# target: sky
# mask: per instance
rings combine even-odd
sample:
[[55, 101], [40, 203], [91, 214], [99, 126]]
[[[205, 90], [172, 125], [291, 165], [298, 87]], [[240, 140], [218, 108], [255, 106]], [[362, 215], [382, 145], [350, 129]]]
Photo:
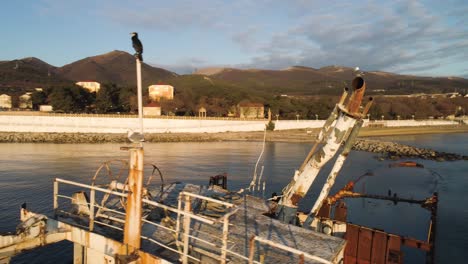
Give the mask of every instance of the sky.
[[59, 67], [83, 58], [118, 50], [133, 53], [129, 32], [137, 31], [144, 46], [144, 59], [147, 63], [180, 73], [189, 73], [204, 67], [220, 67], [282, 69], [297, 65], [318, 68], [331, 65], [358, 67], [365, 71], [384, 71], [415, 75], [468, 77], [468, 0], [425, 1], [421, 0], [395, 1], [271, 0], [140, 0], [136, 1], [112, 0], [91, 1], [87, 0], [22, 0], [18, 1], [3, 1], [0, 10], [1, 31], [0, 46], [0, 60], [10, 60], [28, 57], [36, 57], [48, 63]]

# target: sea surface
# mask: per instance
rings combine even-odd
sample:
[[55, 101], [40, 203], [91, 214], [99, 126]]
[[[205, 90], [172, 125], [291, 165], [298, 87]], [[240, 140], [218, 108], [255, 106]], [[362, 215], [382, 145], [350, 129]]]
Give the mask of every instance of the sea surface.
[[[334, 193], [351, 180], [355, 180], [365, 173], [372, 175], [363, 177], [356, 185], [355, 190], [372, 194], [386, 195], [389, 190], [401, 197], [417, 199], [427, 198], [436, 190], [439, 194], [438, 223], [436, 237], [436, 263], [465, 263], [468, 258], [468, 161], [442, 162], [412, 159], [423, 164], [425, 168], [389, 168], [394, 161], [379, 161], [374, 153], [352, 151], [330, 193]], [[16, 226], [19, 222], [19, 209], [22, 203], [26, 202], [29, 210], [50, 215], [52, 211], [52, 184], [55, 177], [89, 184], [97, 169], [103, 162], [113, 159], [128, 159], [128, 152], [120, 150], [121, 144], [0, 144], [0, 232], [14, 232]], [[166, 183], [180, 181], [206, 185], [210, 176], [222, 173], [228, 173], [228, 189], [237, 190], [247, 187], [251, 181], [255, 165], [262, 148], [262, 142], [207, 142], [202, 143], [145, 143], [145, 162], [155, 164], [161, 171]], [[419, 206], [400, 203], [396, 205], [391, 202], [365, 199], [347, 199], [349, 221], [355, 223], [377, 228], [390, 232], [425, 240], [427, 236], [430, 213]], [[263, 176], [266, 186], [265, 192], [257, 190], [256, 195], [269, 198], [273, 192], [280, 193], [283, 187], [287, 185], [309, 151], [312, 143], [266, 143], [264, 156], [259, 163], [258, 172], [263, 167]], [[381, 140], [392, 141], [442, 151], [468, 155], [468, 134], [459, 134], [382, 137]], [[13, 258], [12, 263], [71, 263], [72, 244], [66, 242], [29, 252]], [[321, 188], [331, 164], [328, 164], [299, 206], [304, 210], [310, 209]], [[424, 253], [414, 249], [404, 248], [404, 263], [424, 263]], [[157, 187], [161, 180], [156, 178], [151, 184]], [[149, 169], [144, 173], [151, 173]]]

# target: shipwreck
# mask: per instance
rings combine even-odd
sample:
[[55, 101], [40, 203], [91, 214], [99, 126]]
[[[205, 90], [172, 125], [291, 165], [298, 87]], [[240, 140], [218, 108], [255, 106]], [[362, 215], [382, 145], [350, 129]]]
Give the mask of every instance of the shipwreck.
[[[409, 246], [427, 252], [426, 263], [433, 263], [438, 198], [436, 192], [433, 196], [420, 200], [409, 199], [390, 195], [372, 195], [354, 191], [354, 182], [350, 182], [337, 193], [330, 194], [331, 188], [350, 152], [368, 111], [372, 104], [372, 98], [362, 107], [366, 84], [361, 75], [352, 80], [352, 88], [345, 90], [323, 127], [314, 146], [283, 191], [266, 200], [253, 195], [248, 191], [227, 190], [227, 175], [220, 175], [210, 178], [209, 185], [203, 186], [186, 183], [165, 183], [161, 172], [156, 165], [145, 163], [143, 137], [132, 137], [132, 146], [120, 148], [129, 152], [129, 160], [114, 160], [106, 162], [98, 169], [91, 183], [80, 183], [57, 178], [53, 184], [53, 203], [54, 215], [48, 216], [29, 211], [25, 204], [20, 210], [21, 221], [15, 232], [0, 236], [0, 263], [9, 263], [10, 259], [21, 252], [64, 240], [73, 241], [73, 263], [290, 263], [402, 263], [404, 259], [401, 250], [401, 246]], [[419, 204], [432, 213], [426, 240], [419, 240], [347, 222], [347, 208], [344, 198], [367, 198]], [[299, 211], [298, 203], [307, 193], [325, 164], [332, 160], [333, 165], [317, 199], [308, 212]], [[153, 181], [158, 181], [158, 188], [150, 188]], [[145, 176], [144, 170], [153, 172]], [[252, 184], [255, 189], [255, 177]]]

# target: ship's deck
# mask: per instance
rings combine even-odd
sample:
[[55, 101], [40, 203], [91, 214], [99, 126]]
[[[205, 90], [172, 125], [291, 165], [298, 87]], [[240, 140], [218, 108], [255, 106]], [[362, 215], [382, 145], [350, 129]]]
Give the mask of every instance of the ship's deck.
[[[337, 257], [345, 246], [345, 240], [335, 237], [329, 236], [299, 227], [283, 223], [264, 215], [269, 209], [269, 202], [259, 198], [248, 195], [231, 194], [219, 188], [209, 189], [195, 185], [178, 183], [164, 189], [164, 194], [158, 193], [153, 197], [158, 197], [166, 205], [177, 207], [177, 197], [181, 191], [193, 193], [216, 198], [235, 204], [237, 211], [229, 219], [229, 228], [227, 249], [240, 255], [249, 256], [250, 239], [254, 236], [269, 240], [275, 243], [290, 247], [332, 262], [337, 261]], [[190, 254], [206, 263], [213, 261], [219, 263], [215, 256], [220, 256], [223, 231], [223, 223], [209, 224], [198, 221], [192, 221], [191, 226], [193, 236], [213, 244], [209, 244], [196, 239], [190, 239]], [[266, 263], [299, 263], [300, 256], [259, 242], [255, 242], [255, 260], [262, 260]], [[167, 245], [176, 245], [176, 235], [162, 228], [149, 225], [143, 225], [142, 235], [151, 237]], [[225, 209], [211, 203], [193, 202], [192, 206], [194, 212], [201, 215], [214, 217], [223, 215]], [[162, 247], [155, 247], [153, 243], [143, 243], [143, 249], [176, 261], [179, 257]], [[158, 210], [153, 210], [148, 218], [155, 222], [165, 218], [165, 223], [170, 225], [169, 216], [173, 221], [177, 216], [173, 214], [168, 214]], [[245, 263], [246, 260], [235, 256], [235, 254], [227, 254], [228, 263]], [[305, 258], [305, 263], [320, 263], [315, 261]]]

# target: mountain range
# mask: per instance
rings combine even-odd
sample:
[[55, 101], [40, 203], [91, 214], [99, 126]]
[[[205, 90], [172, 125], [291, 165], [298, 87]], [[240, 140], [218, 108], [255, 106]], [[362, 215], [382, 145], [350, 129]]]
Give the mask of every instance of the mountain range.
[[[193, 86], [202, 87], [208, 85], [222, 87], [219, 89], [240, 89], [245, 92], [252, 91], [278, 95], [284, 94], [297, 96], [323, 94], [339, 94], [343, 87], [350, 85], [350, 81], [356, 75], [354, 68], [339, 66], [329, 66], [317, 69], [303, 66], [295, 66], [280, 70], [217, 68], [210, 68], [202, 69], [190, 75], [179, 75], [173, 72], [144, 63], [142, 67], [143, 87], [157, 83], [173, 84], [177, 89], [179, 85], [185, 88]], [[71, 84], [77, 81], [96, 81], [102, 83], [114, 83], [121, 86], [134, 86], [136, 82], [135, 58], [127, 52], [121, 51], [114, 51], [104, 54], [85, 58], [61, 67], [56, 67], [36, 58], [26, 58], [9, 61], [0, 61], [0, 89], [24, 89], [38, 87], [57, 86]], [[364, 72], [369, 94], [404, 94], [419, 93], [466, 92], [468, 88], [468, 80], [456, 77], [428, 77], [405, 75], [379, 71]]]

